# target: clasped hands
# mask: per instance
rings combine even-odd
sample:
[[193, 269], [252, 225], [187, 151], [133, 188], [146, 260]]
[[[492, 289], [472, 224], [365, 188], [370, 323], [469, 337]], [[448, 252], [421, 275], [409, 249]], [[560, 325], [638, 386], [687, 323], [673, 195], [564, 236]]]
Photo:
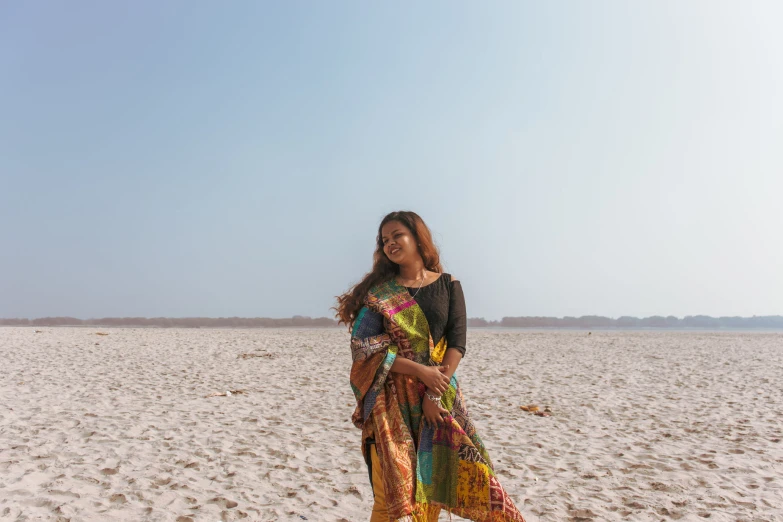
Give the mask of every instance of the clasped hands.
[[[426, 366], [420, 371], [419, 379], [426, 385], [428, 394], [439, 396], [446, 392], [449, 386], [450, 378], [446, 375], [449, 365], [444, 366]], [[434, 427], [443, 425], [443, 415], [450, 413], [438, 403], [431, 400], [425, 395], [422, 401], [422, 406], [425, 425]]]

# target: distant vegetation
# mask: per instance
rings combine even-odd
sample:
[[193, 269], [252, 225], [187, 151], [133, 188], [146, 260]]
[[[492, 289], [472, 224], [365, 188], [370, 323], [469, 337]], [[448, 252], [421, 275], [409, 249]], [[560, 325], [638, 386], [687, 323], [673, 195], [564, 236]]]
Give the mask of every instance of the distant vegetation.
[[526, 328], [706, 328], [710, 329], [727, 328], [776, 328], [783, 329], [783, 316], [723, 317], [715, 317], [700, 315], [695, 316], [687, 316], [681, 319], [673, 316], [654, 316], [643, 318], [624, 316], [615, 319], [599, 316], [565, 317], [561, 318], [551, 317], [505, 317], [499, 321], [488, 321], [482, 318], [469, 318], [468, 327], [503, 327]]
[[291, 318], [241, 318], [237, 317], [219, 318], [196, 317], [192, 318], [153, 318], [133, 317], [117, 318], [81, 319], [70, 317], [49, 317], [34, 319], [0, 319], [0, 325], [25, 326], [103, 326], [130, 327], [167, 327], [192, 328], [239, 327], [243, 328], [270, 327], [328, 327], [337, 326], [336, 321], [327, 317], [313, 318], [301, 316], [295, 316]]
[[[732, 328], [762, 328], [783, 329], [783, 316], [723, 317], [716, 318], [708, 316], [698, 315], [681, 318], [657, 316], [642, 318], [625, 316], [615, 319], [599, 316], [565, 317], [505, 317], [499, 321], [489, 321], [482, 318], [468, 318], [468, 327], [557, 328], [700, 328], [709, 329]], [[119, 318], [81, 319], [69, 317], [49, 317], [34, 319], [0, 319], [0, 326], [98, 326], [143, 327], [214, 328], [220, 327], [259, 328], [294, 327], [338, 327], [336, 320], [326, 317], [314, 318], [302, 316], [295, 316], [291, 318], [241, 318], [237, 317], [221, 318], [149, 318], [133, 317]]]

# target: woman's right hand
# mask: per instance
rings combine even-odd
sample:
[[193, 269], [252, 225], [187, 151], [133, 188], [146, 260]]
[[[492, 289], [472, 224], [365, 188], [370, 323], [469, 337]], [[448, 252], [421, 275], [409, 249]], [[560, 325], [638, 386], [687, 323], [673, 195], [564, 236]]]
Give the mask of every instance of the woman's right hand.
[[419, 376], [419, 378], [425, 385], [428, 389], [441, 395], [447, 390], [450, 382], [449, 377], [444, 373], [448, 370], [448, 365], [446, 366], [423, 366]]

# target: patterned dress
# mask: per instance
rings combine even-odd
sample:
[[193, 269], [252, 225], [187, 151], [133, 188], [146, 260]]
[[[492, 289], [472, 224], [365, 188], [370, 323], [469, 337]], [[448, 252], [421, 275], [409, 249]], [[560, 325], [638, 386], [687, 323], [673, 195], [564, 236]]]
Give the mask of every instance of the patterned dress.
[[[443, 360], [448, 344], [445, 335], [434, 345], [425, 313], [406, 288], [392, 280], [371, 289], [353, 327], [351, 345], [353, 361], [350, 382], [358, 403], [351, 420], [362, 430], [362, 440], [374, 438], [380, 463], [387, 509], [392, 522], [436, 522], [441, 509], [477, 522], [525, 522], [523, 517], [499, 483], [489, 456], [468, 413], [457, 376], [452, 376], [450, 385], [442, 400], [443, 407], [451, 412], [443, 426], [426, 426], [422, 421], [422, 400], [426, 387], [415, 377], [389, 371], [396, 357], [404, 357], [424, 365], [437, 365]], [[365, 445], [361, 448], [367, 460]]]

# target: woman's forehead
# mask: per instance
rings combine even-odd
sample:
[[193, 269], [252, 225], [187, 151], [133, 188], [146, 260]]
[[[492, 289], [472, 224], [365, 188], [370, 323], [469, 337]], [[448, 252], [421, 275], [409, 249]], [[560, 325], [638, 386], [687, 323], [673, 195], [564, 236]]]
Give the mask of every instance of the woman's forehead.
[[383, 226], [381, 231], [383, 236], [399, 231], [405, 232], [408, 229], [404, 225], [397, 221], [390, 221]]

